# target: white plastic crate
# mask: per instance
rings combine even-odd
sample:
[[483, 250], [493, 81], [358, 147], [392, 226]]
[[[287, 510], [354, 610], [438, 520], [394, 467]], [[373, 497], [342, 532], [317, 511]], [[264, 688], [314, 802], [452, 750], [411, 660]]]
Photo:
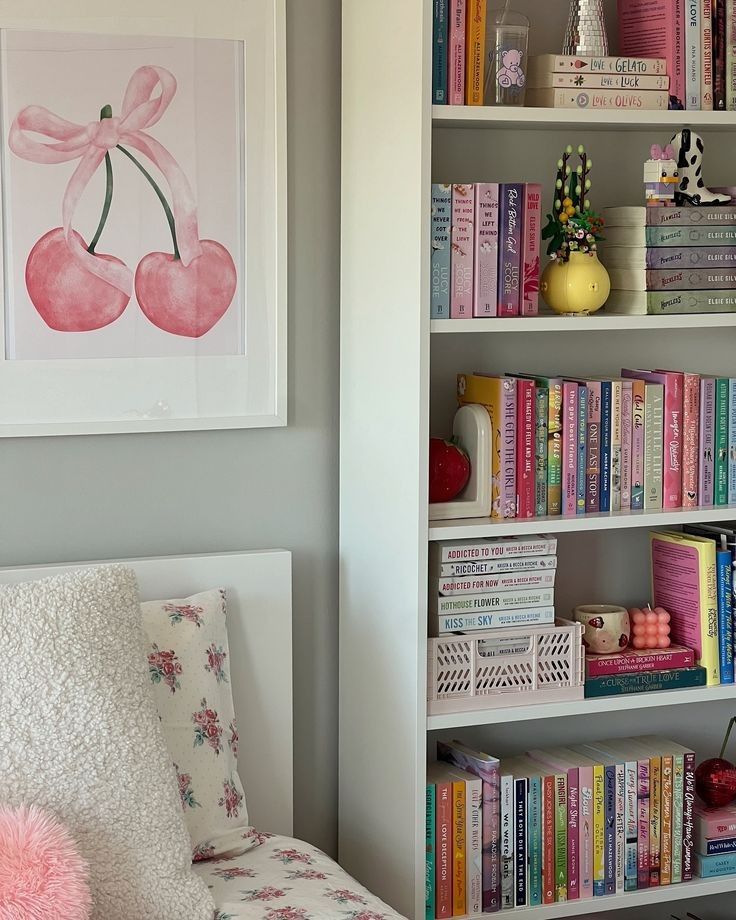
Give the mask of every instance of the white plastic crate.
[[554, 626], [527, 627], [429, 639], [428, 651], [428, 715], [483, 709], [584, 699], [584, 654], [581, 624], [559, 619]]

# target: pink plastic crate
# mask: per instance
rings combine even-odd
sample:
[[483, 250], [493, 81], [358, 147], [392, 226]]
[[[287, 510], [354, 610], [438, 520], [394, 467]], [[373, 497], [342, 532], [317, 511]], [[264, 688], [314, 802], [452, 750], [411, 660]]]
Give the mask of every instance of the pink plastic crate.
[[549, 702], [582, 700], [584, 696], [584, 654], [581, 624], [558, 619], [555, 625], [503, 630], [430, 639], [428, 650], [428, 711], [430, 715], [509, 706], [533, 705]]

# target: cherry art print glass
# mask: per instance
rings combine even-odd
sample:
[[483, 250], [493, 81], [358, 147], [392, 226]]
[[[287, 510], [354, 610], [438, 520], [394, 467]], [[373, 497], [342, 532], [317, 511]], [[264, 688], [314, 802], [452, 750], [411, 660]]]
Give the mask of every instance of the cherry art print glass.
[[[0, 374], [0, 435], [165, 430], [284, 424], [284, 158], [283, 1], [223, 0], [222, 22], [202, 35], [193, 0], [184, 0], [180, 22], [161, 18], [149, 34], [116, 22], [115, 34], [84, 28], [35, 27], [1, 29], [3, 337]], [[151, 0], [163, 10], [174, 9], [169, 0]]]

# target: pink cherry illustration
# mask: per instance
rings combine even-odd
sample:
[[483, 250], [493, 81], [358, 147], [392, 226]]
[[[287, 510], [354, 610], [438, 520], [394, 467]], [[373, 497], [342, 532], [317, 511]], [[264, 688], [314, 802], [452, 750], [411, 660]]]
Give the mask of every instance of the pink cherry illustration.
[[237, 274], [232, 257], [222, 245], [212, 240], [201, 240], [202, 253], [186, 267], [170, 253], [156, 252], [147, 254], [138, 265], [135, 276], [135, 292], [140, 307], [149, 320], [160, 329], [173, 334], [195, 338], [200, 337], [212, 329], [229, 308], [236, 290]]
[[[38, 313], [50, 328], [64, 332], [85, 332], [101, 328], [115, 321], [124, 311], [130, 299], [128, 295], [90, 272], [76, 261], [65, 240], [63, 228], [58, 227], [48, 232], [37, 241], [30, 253], [26, 263], [25, 278], [28, 294]], [[94, 258], [123, 265], [122, 261], [111, 255], [95, 253]], [[72, 231], [79, 243], [86, 248], [85, 242], [77, 232]]]

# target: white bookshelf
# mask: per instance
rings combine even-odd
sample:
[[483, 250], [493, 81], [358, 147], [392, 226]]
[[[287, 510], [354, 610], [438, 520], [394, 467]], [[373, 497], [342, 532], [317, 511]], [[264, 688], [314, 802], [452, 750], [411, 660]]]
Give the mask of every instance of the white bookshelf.
[[[735, 183], [732, 150], [736, 113], [612, 113], [431, 107], [431, 0], [343, 2], [342, 273], [341, 363], [339, 856], [344, 866], [411, 920], [424, 919], [424, 822], [426, 763], [438, 738], [457, 737], [503, 757], [537, 746], [656, 732], [693, 746], [700, 757], [716, 754], [736, 697], [734, 688], [723, 687], [435, 716], [426, 715], [428, 540], [546, 532], [558, 533], [559, 574], [555, 605], [562, 616], [579, 603], [641, 604], [649, 595], [648, 529], [685, 523], [736, 519], [736, 508], [606, 514], [498, 522], [484, 519], [429, 523], [427, 504], [428, 439], [451, 431], [456, 373], [476, 370], [562, 372], [578, 375], [618, 374], [623, 366], [681, 367], [704, 373], [736, 374], [736, 316], [596, 316], [429, 322], [430, 199], [431, 181], [540, 181], [551, 187], [555, 160], [566, 143], [584, 143], [594, 162], [592, 199], [596, 208], [642, 200], [641, 166], [652, 143], [665, 143], [682, 123], [699, 129], [706, 142], [705, 179], [714, 186]], [[629, 920], [667, 920], [673, 899], [710, 920], [732, 920], [736, 879], [720, 879], [514, 912], [532, 918], [560, 918], [631, 909]], [[567, 0], [513, 0], [532, 20], [531, 53], [559, 51], [569, 6]], [[615, 0], [605, 0], [609, 16], [615, 12]]]

